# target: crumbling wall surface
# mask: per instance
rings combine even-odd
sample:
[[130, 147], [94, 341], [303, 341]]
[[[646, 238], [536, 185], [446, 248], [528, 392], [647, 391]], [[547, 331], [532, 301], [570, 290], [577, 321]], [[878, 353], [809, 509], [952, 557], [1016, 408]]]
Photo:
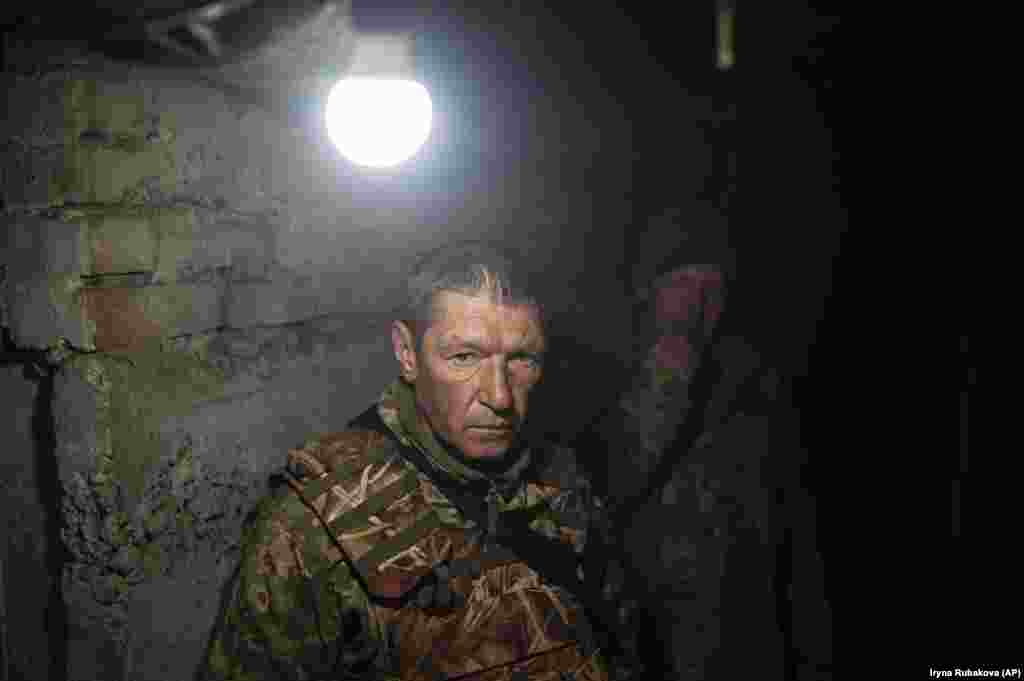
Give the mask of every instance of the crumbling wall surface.
[[[14, 349], [43, 351], [53, 373], [52, 413], [54, 477], [60, 481], [59, 528], [43, 529], [35, 502], [20, 505], [30, 516], [4, 517], [8, 555], [42, 550], [29, 536], [58, 532], [66, 554], [60, 586], [67, 615], [66, 678], [72, 681], [177, 681], [193, 678], [212, 625], [223, 585], [235, 565], [242, 521], [289, 449], [315, 434], [337, 429], [374, 399], [393, 373], [382, 315], [387, 298], [366, 293], [385, 289], [335, 242], [335, 258], [318, 270], [289, 247], [288, 234], [308, 229], [315, 213], [333, 214], [330, 229], [346, 226], [344, 193], [322, 193], [313, 201], [298, 169], [325, 152], [305, 138], [192, 79], [126, 67], [80, 68], [70, 65], [43, 73], [7, 72], [2, 154], [4, 211], [0, 219], [0, 319]], [[23, 585], [28, 563], [7, 560], [5, 601], [37, 618], [42, 609], [27, 606], [44, 584]], [[4, 476], [26, 465], [25, 447], [4, 442], [0, 447]], [[17, 487], [2, 486], [8, 496], [36, 484], [19, 479]], [[372, 215], [362, 225], [353, 217], [352, 233], [372, 229]], [[365, 293], [356, 297], [347, 290], [358, 280]], [[44, 664], [29, 678], [48, 678]]]

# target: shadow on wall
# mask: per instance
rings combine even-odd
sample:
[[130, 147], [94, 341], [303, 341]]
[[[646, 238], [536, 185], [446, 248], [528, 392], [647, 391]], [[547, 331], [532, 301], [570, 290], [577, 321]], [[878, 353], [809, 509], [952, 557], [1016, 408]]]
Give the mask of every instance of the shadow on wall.
[[50, 657], [49, 681], [62, 681], [66, 679], [67, 665], [66, 645], [67, 639], [67, 618], [60, 587], [65, 555], [65, 550], [60, 537], [60, 489], [55, 452], [55, 435], [52, 405], [53, 401], [54, 380], [53, 371], [48, 368], [37, 372], [39, 387], [33, 417], [32, 427], [36, 448], [34, 454], [36, 478], [39, 482], [39, 496], [46, 513], [46, 544], [47, 567], [50, 583], [45, 611]]
[[580, 440], [580, 436], [587, 431], [589, 425], [613, 406], [623, 391], [630, 376], [629, 366], [613, 352], [597, 349], [583, 338], [570, 334], [562, 334], [553, 329], [549, 339], [549, 354], [545, 361], [544, 378], [531, 397], [530, 412], [531, 429], [535, 434], [564, 445], [584, 447], [580, 452], [580, 462], [601, 487], [604, 483], [606, 446], [593, 447]]
[[[0, 668], [8, 674], [3, 681], [65, 681], [67, 671], [67, 619], [61, 591], [61, 577], [65, 560], [65, 551], [60, 536], [60, 490], [55, 453], [55, 437], [52, 404], [55, 378], [45, 359], [45, 353], [36, 351], [15, 351], [9, 331], [5, 326], [0, 339], [0, 367], [20, 367], [23, 380], [35, 385], [34, 402], [31, 406], [32, 468], [29, 478], [34, 484], [32, 503], [43, 509], [45, 534], [34, 556], [29, 551], [11, 552], [10, 557], [25, 563], [32, 569], [45, 568], [46, 601], [32, 605], [40, 611], [43, 629], [35, 632], [19, 631], [19, 645], [24, 645], [27, 637], [38, 637], [29, 643], [32, 651], [22, 651], [20, 657], [48, 660], [48, 669], [27, 669], [16, 663], [9, 647], [4, 651], [9, 657], [2, 662], [8, 666]], [[25, 565], [14, 571], [12, 559], [8, 564], [0, 588], [6, 589], [2, 599], [8, 606], [6, 628], [9, 646], [15, 608], [10, 604], [22, 601], [25, 593], [41, 590], [22, 589], [12, 578], [12, 574], [21, 574]], [[41, 566], [30, 564], [41, 554], [45, 563]], [[12, 513], [16, 509], [3, 509]]]

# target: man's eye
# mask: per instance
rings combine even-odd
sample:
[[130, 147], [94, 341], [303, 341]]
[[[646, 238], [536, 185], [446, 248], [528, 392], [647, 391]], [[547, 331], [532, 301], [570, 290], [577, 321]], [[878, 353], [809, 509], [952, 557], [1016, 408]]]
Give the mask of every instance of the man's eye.
[[473, 353], [459, 353], [451, 356], [449, 359], [452, 363], [458, 366], [470, 366], [476, 362], [477, 356]]

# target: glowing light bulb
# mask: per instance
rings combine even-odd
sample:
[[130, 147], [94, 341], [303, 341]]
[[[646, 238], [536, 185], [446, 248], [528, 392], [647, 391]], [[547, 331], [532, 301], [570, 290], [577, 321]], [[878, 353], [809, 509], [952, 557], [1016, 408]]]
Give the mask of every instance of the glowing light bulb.
[[416, 81], [397, 78], [348, 77], [334, 85], [328, 96], [325, 116], [328, 135], [344, 157], [359, 165], [378, 168], [394, 166], [415, 154], [429, 137], [432, 119], [432, 103], [427, 89]]

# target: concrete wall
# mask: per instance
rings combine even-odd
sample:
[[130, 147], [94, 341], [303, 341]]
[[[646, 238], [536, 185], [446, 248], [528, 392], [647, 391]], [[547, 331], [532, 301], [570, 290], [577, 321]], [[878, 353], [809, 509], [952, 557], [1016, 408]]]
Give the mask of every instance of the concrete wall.
[[50, 398], [45, 372], [29, 367], [0, 364], [0, 461], [0, 612], [0, 621], [7, 626], [0, 633], [0, 671], [6, 670], [9, 680], [45, 678], [51, 668], [51, 660], [60, 654], [60, 631], [55, 646], [51, 646], [49, 629], [59, 630], [61, 616], [57, 591], [59, 575], [54, 568], [59, 548], [46, 540], [55, 532], [53, 469], [40, 454], [47, 444], [38, 437], [49, 411], [44, 404]]
[[[0, 322], [15, 349], [49, 352], [53, 441], [47, 451], [34, 453], [25, 426], [35, 418], [33, 386], [4, 373], [3, 393], [19, 405], [9, 416], [17, 437], [0, 445], [4, 470], [23, 470], [34, 459], [49, 461], [60, 492], [60, 537], [67, 552], [59, 581], [67, 619], [66, 677], [72, 681], [190, 679], [200, 660], [225, 581], [236, 561], [241, 522], [290, 448], [321, 432], [339, 428], [377, 396], [394, 374], [386, 333], [400, 274], [420, 250], [456, 236], [495, 236], [534, 250], [538, 272], [560, 263], [548, 277], [567, 325], [589, 337], [591, 354], [615, 353], [627, 305], [613, 283], [596, 298], [581, 295], [583, 270], [599, 259], [585, 232], [567, 229], [597, 219], [559, 175], [558, 156], [492, 163], [495, 169], [474, 175], [455, 171], [430, 179], [362, 175], [339, 159], [321, 130], [291, 127], [185, 75], [123, 67], [79, 67], [69, 64], [42, 74], [4, 73], [5, 105], [0, 243]], [[28, 498], [5, 505], [20, 531], [8, 537], [8, 553], [42, 552], [45, 545], [40, 502]], [[611, 210], [601, 242], [619, 239], [629, 211], [623, 190], [617, 214]], [[9, 583], [45, 557], [7, 562]], [[47, 588], [42, 576], [18, 597], [39, 600]], [[27, 659], [20, 663], [46, 679], [45, 667]], [[587, 415], [586, 399], [570, 413], [580, 422]], [[49, 655], [41, 642], [30, 653], [41, 659]], [[15, 489], [30, 489], [39, 482], [24, 478]]]

